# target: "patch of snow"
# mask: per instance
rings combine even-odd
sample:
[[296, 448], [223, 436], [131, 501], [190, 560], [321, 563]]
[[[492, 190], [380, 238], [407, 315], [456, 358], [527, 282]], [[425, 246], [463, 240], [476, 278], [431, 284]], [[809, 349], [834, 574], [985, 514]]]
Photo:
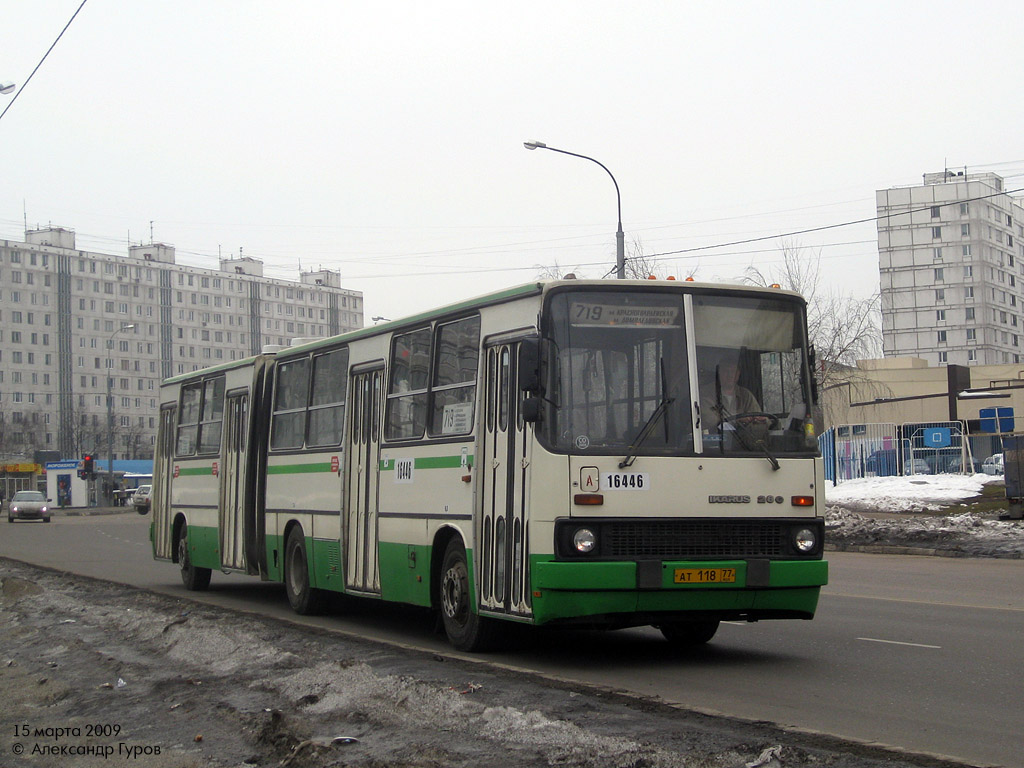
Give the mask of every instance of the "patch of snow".
[[900, 512], [916, 510], [934, 510], [981, 495], [984, 484], [1002, 479], [995, 476], [983, 474], [966, 475], [950, 474], [916, 475], [902, 477], [876, 477], [845, 481], [837, 486], [827, 485], [825, 493], [827, 503], [859, 509], [869, 509], [880, 512]]

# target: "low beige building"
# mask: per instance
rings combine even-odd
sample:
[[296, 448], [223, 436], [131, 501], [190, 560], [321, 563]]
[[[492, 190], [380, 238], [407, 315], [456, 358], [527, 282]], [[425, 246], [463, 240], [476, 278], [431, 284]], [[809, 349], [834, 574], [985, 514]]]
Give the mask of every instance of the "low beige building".
[[970, 432], [977, 431], [981, 408], [1012, 407], [1017, 416], [1024, 416], [1024, 364], [1008, 364], [972, 366], [931, 366], [922, 358], [898, 357], [858, 361], [856, 368], [847, 368], [838, 381], [824, 387], [820, 395], [826, 427], [849, 424], [925, 422], [952, 420], [967, 420]]
[[[835, 428], [830, 439], [837, 468], [833, 470], [840, 478], [850, 479], [868, 474], [908, 473], [970, 470], [972, 460], [975, 471], [982, 460], [1003, 450], [1002, 432], [1024, 432], [1024, 365], [932, 366], [920, 358], [904, 357], [858, 361], [856, 368], [848, 368], [820, 392], [825, 429]], [[900, 445], [900, 461], [886, 468], [872, 466], [870, 456], [894, 451]], [[936, 447], [928, 446], [925, 436], [931, 427], [948, 427], [949, 440]], [[988, 413], [984, 422], [982, 409], [998, 409], [998, 421]]]

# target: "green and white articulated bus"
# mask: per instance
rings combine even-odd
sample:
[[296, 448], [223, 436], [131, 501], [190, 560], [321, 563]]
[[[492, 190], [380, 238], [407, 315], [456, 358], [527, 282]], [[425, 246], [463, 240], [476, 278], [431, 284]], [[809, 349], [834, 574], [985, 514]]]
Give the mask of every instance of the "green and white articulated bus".
[[507, 622], [613, 628], [653, 625], [672, 643], [692, 644], [710, 641], [721, 620], [811, 619], [828, 574], [823, 554], [823, 473], [812, 421], [815, 394], [803, 299], [788, 291], [684, 282], [566, 280], [526, 285], [329, 339], [312, 341], [169, 379], [162, 385], [160, 427], [154, 472], [152, 538], [155, 558], [177, 563], [188, 589], [207, 589], [213, 571], [244, 573], [284, 583], [291, 606], [300, 613], [316, 612], [330, 592], [438, 609], [448, 637], [458, 650], [483, 650]]

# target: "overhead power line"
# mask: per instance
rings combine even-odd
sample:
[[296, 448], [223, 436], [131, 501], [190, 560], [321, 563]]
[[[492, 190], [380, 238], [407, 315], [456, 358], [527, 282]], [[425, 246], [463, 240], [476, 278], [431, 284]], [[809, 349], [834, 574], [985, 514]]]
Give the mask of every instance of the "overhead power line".
[[82, 2], [71, 17], [60, 33], [43, 56], [32, 72], [15, 94], [7, 106], [0, 115], [0, 121], [25, 89], [32, 78], [38, 70], [77, 16], [88, 0], [82, 0]]
[[725, 247], [729, 247], [823, 231], [861, 224], [874, 222], [895, 216], [911, 215], [920, 212], [927, 211], [935, 207], [943, 207], [965, 203], [979, 201], [1001, 196], [1024, 192], [1024, 187], [977, 197], [943, 203], [931, 204], [918, 208], [861, 219], [782, 233], [740, 240], [659, 253], [647, 254], [645, 258], [656, 258], [666, 256], [685, 254]]

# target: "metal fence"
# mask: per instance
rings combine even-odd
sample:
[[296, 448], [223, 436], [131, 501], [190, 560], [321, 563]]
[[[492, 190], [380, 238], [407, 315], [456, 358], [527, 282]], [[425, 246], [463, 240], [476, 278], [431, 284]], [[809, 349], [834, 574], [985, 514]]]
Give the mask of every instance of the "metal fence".
[[[937, 422], [888, 423], [841, 425], [831, 428], [819, 437], [819, 444], [824, 460], [826, 479], [836, 484], [849, 480], [877, 476], [892, 476], [946, 473], [972, 473], [981, 470], [980, 462], [975, 460], [971, 437], [967, 434], [965, 421], [943, 421]], [[990, 453], [990, 436], [982, 436], [986, 443], [983, 456]]]

